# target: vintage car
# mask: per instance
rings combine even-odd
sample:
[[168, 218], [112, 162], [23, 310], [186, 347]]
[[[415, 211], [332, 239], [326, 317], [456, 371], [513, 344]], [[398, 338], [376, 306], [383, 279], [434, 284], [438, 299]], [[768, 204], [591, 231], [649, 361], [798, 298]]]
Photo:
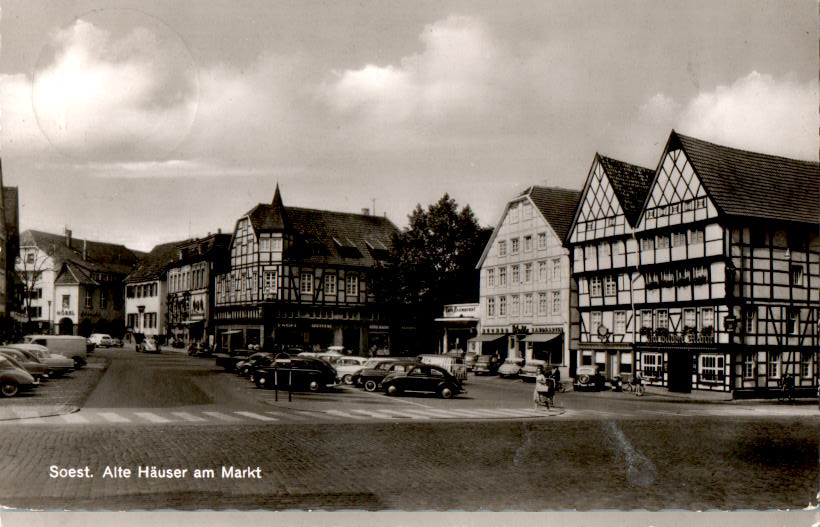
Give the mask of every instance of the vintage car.
[[519, 378], [524, 382], [534, 382], [539, 368], [543, 369], [545, 373], [548, 369], [545, 360], [532, 359], [526, 362], [519, 373]]
[[337, 371], [338, 379], [341, 383], [349, 385], [353, 383], [353, 376], [357, 373], [361, 371], [367, 359], [365, 357], [351, 356], [344, 356], [336, 359], [332, 364]]
[[406, 372], [393, 371], [384, 378], [381, 385], [384, 392], [389, 395], [400, 395], [406, 392], [420, 392], [433, 393], [444, 399], [448, 399], [459, 393], [464, 392], [460, 381], [443, 368], [428, 364], [416, 364], [409, 367]]
[[417, 357], [418, 361], [423, 363], [437, 366], [443, 368], [460, 381], [465, 381], [467, 377], [467, 369], [463, 359], [459, 353], [448, 353], [446, 354], [422, 354]]
[[46, 367], [48, 371], [49, 377], [59, 377], [74, 370], [74, 361], [58, 354], [50, 353], [46, 347], [35, 344], [16, 343], [14, 344], [8, 344], [6, 347], [15, 349], [34, 354]]
[[500, 365], [497, 371], [498, 375], [502, 378], [507, 377], [517, 377], [520, 372], [524, 362], [524, 359], [518, 358], [508, 358]]
[[267, 352], [255, 352], [243, 360], [237, 362], [235, 366], [236, 372], [242, 376], [248, 377], [261, 359], [272, 358], [274, 354]]
[[97, 347], [112, 347], [114, 344], [114, 342], [110, 335], [106, 334], [98, 333], [93, 333], [87, 338]]
[[573, 389], [576, 391], [599, 391], [604, 390], [606, 381], [603, 375], [598, 372], [597, 366], [579, 366], [576, 371], [576, 374], [573, 383]]
[[473, 369], [474, 375], [489, 375], [497, 373], [499, 365], [495, 356], [491, 355], [479, 355], [476, 359]]
[[33, 389], [36, 385], [35, 379], [26, 371], [17, 366], [10, 360], [5, 357], [0, 356], [0, 394], [5, 397], [12, 397], [18, 394], [20, 391]]
[[298, 356], [292, 357], [279, 356], [275, 358], [269, 366], [256, 368], [252, 374], [253, 382], [260, 388], [277, 388], [281, 390], [289, 390], [299, 391], [306, 390], [315, 392], [335, 386], [337, 377], [337, 372], [330, 364], [323, 360], [311, 357]]
[[383, 379], [390, 373], [396, 371], [404, 371], [412, 365], [419, 364], [414, 359], [404, 358], [380, 358], [374, 363], [370, 363], [370, 367], [365, 367], [357, 374], [353, 378], [354, 385], [362, 387], [366, 391], [371, 392], [375, 392], [379, 387]]
[[37, 358], [23, 351], [8, 347], [0, 347], [0, 354], [11, 360], [12, 364], [17, 363], [37, 380], [47, 377], [47, 367]]

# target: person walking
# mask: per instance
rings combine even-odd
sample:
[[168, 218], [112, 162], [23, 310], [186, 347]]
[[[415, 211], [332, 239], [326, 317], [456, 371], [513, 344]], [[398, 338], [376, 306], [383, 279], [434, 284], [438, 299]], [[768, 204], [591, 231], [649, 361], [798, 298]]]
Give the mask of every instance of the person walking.
[[552, 387], [544, 372], [543, 367], [538, 367], [533, 395], [534, 407], [537, 411], [538, 405], [542, 405], [549, 411], [550, 401], [552, 397]]

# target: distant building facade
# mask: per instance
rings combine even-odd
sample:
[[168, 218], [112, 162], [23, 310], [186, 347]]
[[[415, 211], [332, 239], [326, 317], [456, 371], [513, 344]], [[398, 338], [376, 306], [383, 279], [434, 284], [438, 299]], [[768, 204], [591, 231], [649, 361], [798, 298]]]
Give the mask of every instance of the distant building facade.
[[332, 345], [342, 346], [357, 353], [373, 348], [389, 348], [391, 330], [384, 307], [376, 297], [373, 286], [373, 271], [387, 261], [392, 235], [399, 231], [388, 219], [366, 214], [354, 214], [284, 206], [277, 186], [271, 203], [258, 205], [237, 220], [229, 248], [230, 263], [225, 272], [216, 276], [215, 291], [215, 319], [218, 345], [237, 347], [253, 344], [284, 347], [323, 348]]
[[132, 271], [138, 260], [136, 253], [121, 245], [72, 238], [72, 231], [67, 228], [63, 236], [32, 230], [24, 231], [20, 237], [20, 257], [16, 259], [15, 271], [21, 307], [28, 331], [42, 331], [63, 334], [88, 335], [94, 331], [120, 336], [123, 332], [124, 303], [122, 285], [123, 279]]
[[154, 337], [158, 337], [161, 342], [165, 340], [168, 333], [168, 288], [166, 276], [168, 267], [178, 258], [178, 246], [183, 242], [171, 242], [155, 246], [140, 262], [139, 266], [125, 278], [125, 323], [127, 333]]
[[562, 245], [580, 194], [574, 190], [533, 186], [508, 203], [477, 265], [480, 270], [480, 332], [474, 339], [483, 354], [498, 354], [503, 357], [542, 360], [547, 364], [558, 366], [566, 377], [571, 367], [568, 341], [570, 309], [569, 251]]

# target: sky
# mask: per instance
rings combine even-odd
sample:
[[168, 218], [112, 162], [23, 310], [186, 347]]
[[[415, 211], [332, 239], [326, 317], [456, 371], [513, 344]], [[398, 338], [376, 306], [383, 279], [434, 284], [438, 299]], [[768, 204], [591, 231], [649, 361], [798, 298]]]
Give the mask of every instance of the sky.
[[596, 152], [654, 169], [671, 130], [728, 146], [814, 161], [818, 156], [818, 56], [817, 3], [812, 1], [488, 1], [197, 1], [109, 0], [62, 2], [4, 0], [0, 19], [0, 143], [4, 185], [20, 187], [20, 228], [59, 233], [70, 227], [74, 237], [117, 243], [145, 251], [157, 244], [233, 229], [236, 219], [260, 202], [269, 202], [278, 183], [285, 205], [352, 212], [367, 208], [403, 227], [416, 204], [426, 207], [447, 193], [462, 206], [469, 205], [483, 226], [495, 226], [506, 202], [533, 184], [581, 189]]

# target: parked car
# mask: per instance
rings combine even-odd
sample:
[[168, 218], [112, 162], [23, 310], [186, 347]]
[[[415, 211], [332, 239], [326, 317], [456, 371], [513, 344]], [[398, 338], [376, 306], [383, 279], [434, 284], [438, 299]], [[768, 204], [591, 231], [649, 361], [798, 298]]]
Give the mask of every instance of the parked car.
[[113, 340], [110, 335], [101, 333], [93, 333], [87, 338], [97, 347], [113, 347]]
[[466, 353], [464, 357], [464, 363], [468, 371], [473, 371], [479, 355], [476, 353]]
[[499, 367], [497, 371], [498, 375], [502, 378], [507, 377], [517, 377], [520, 372], [524, 362], [524, 360], [519, 358], [507, 358]]
[[314, 358], [318, 358], [326, 361], [329, 363], [331, 363], [344, 355], [337, 349], [332, 350], [328, 350], [319, 352], [302, 352], [298, 353], [298, 356]]
[[476, 361], [473, 367], [473, 371], [475, 375], [489, 375], [497, 373], [499, 366], [498, 362], [495, 356], [491, 355], [479, 355], [476, 359]]
[[266, 357], [269, 358], [273, 357], [273, 354], [268, 352], [255, 352], [243, 360], [237, 362], [235, 368], [238, 374], [245, 376], [249, 376], [259, 360]]
[[38, 381], [47, 376], [47, 369], [45, 365], [37, 359], [19, 350], [12, 348], [4, 347], [0, 347], [0, 354], [13, 361], [11, 363], [17, 363]]
[[589, 391], [599, 391], [605, 388], [605, 377], [599, 373], [597, 366], [579, 366], [576, 371], [576, 374], [573, 383], [573, 390], [578, 391], [586, 390]]
[[323, 390], [336, 385], [337, 371], [325, 361], [311, 357], [298, 356], [294, 357], [276, 357], [269, 366], [257, 368], [253, 374], [253, 382], [260, 388], [271, 388], [315, 391]]
[[157, 340], [152, 336], [148, 336], [142, 343], [137, 345], [137, 352], [152, 353], [161, 353], [161, 346]]
[[384, 378], [381, 385], [385, 393], [389, 395], [399, 395], [405, 392], [417, 392], [436, 393], [439, 397], [447, 399], [463, 391], [461, 382], [442, 367], [426, 364], [416, 364], [409, 367], [406, 372], [393, 371]]
[[21, 391], [33, 389], [36, 385], [36, 381], [28, 372], [14, 365], [14, 363], [5, 357], [0, 356], [0, 394], [5, 397], [12, 397], [16, 395]]
[[542, 368], [546, 374], [547, 368], [546, 361], [537, 359], [533, 359], [526, 361], [519, 374], [519, 378], [524, 382], [534, 382], [539, 368]]
[[458, 353], [452, 353], [450, 354], [423, 354], [418, 356], [417, 360], [423, 363], [437, 366], [443, 368], [460, 381], [466, 380], [467, 374], [467, 369], [463, 360]]
[[365, 391], [374, 392], [378, 389], [382, 381], [389, 373], [396, 372], [405, 372], [411, 365], [419, 364], [415, 359], [395, 359], [397, 358], [386, 359], [382, 358], [377, 361], [376, 364], [369, 368], [363, 368], [359, 374], [354, 375], [353, 382], [358, 386], [362, 387]]
[[122, 339], [114, 337], [112, 337], [111, 340], [111, 346], [113, 347], [122, 348], [124, 344], [123, 343]]
[[28, 351], [35, 354], [46, 367], [48, 370], [49, 377], [59, 377], [74, 370], [74, 361], [58, 354], [50, 353], [46, 347], [35, 344], [16, 343], [7, 345], [7, 347], [24, 351]]
[[367, 359], [363, 357], [355, 356], [345, 356], [336, 359], [332, 364], [337, 372], [339, 382], [349, 385], [353, 383], [353, 375], [361, 371]]
[[79, 369], [87, 363], [87, 355], [88, 351], [87, 344], [87, 339], [81, 336], [61, 335], [27, 335], [23, 338], [26, 343], [30, 343], [42, 345], [48, 348], [50, 352], [59, 354], [73, 360], [75, 364], [75, 369]]
[[212, 355], [215, 357], [215, 364], [217, 367], [221, 367], [228, 372], [235, 371], [238, 363], [248, 359], [248, 350], [239, 349], [237, 350], [232, 350], [233, 353], [216, 353]]

